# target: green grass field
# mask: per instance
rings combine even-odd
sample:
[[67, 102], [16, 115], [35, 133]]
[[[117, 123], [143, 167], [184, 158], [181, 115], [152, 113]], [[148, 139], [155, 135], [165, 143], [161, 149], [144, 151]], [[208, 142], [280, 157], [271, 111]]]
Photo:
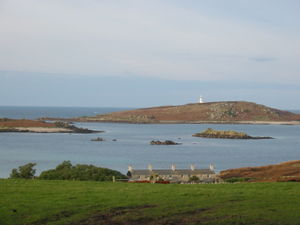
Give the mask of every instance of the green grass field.
[[192, 185], [184, 184], [138, 184], [103, 182], [63, 181], [23, 180], [1, 179], [0, 184], [0, 225], [8, 225], [29, 224], [33, 225], [46, 224], [70, 224], [75, 225], [84, 224], [88, 225], [95, 224], [223, 224], [281, 224], [300, 224], [300, 183], [247, 183], [225, 184], [198, 184]]

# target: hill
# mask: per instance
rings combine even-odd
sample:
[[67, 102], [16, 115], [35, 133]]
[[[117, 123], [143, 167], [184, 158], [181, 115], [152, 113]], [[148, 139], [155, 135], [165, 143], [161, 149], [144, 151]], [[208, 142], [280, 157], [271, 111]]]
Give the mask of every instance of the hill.
[[86, 117], [76, 118], [77, 121], [109, 122], [145, 123], [247, 123], [252, 122], [265, 123], [276, 122], [293, 123], [290, 121], [297, 121], [293, 124], [300, 124], [300, 115], [285, 111], [280, 110], [249, 102], [237, 101], [227, 101], [225, 102], [214, 102], [190, 104], [175, 106], [166, 106], [147, 108], [116, 112], [94, 116], [95, 117]]
[[193, 185], [171, 184], [144, 184], [80, 181], [58, 181], [10, 179], [0, 179], [0, 225], [42, 225], [46, 224], [91, 225], [100, 224], [111, 225], [115, 224], [122, 225], [135, 225], [139, 224], [150, 225], [182, 224], [187, 225], [192, 224], [223, 225], [233, 224], [256, 225], [275, 224], [286, 225], [299, 224], [300, 218], [299, 212], [300, 208], [300, 183], [247, 183], [225, 184], [197, 184]]
[[226, 180], [228, 179], [232, 179], [245, 178], [242, 180], [247, 180], [250, 182], [271, 182], [294, 181], [300, 181], [300, 160], [295, 161], [291, 161], [278, 164], [274, 165], [270, 165], [257, 167], [248, 167], [221, 171], [220, 175], [222, 179]]

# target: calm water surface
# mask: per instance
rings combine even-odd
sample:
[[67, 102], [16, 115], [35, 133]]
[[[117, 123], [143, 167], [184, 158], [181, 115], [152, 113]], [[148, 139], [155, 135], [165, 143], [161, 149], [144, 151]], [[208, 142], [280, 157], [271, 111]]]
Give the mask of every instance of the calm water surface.
[[[129, 163], [135, 168], [146, 168], [150, 162], [154, 168], [168, 168], [172, 162], [179, 168], [187, 168], [192, 162], [198, 168], [206, 168], [211, 163], [215, 164], [217, 170], [240, 167], [262, 165], [300, 159], [300, 126], [276, 125], [231, 125], [181, 124], [163, 125], [100, 123], [76, 123], [77, 126], [98, 130], [104, 130], [106, 133], [94, 134], [45, 134], [23, 133], [0, 133], [0, 177], [7, 177], [12, 169], [29, 162], [36, 162], [38, 174], [42, 170], [53, 168], [64, 160], [70, 160], [74, 163], [87, 163], [110, 168], [125, 172]], [[217, 129], [242, 131], [254, 136], [271, 136], [275, 138], [270, 140], [229, 140], [196, 138], [191, 135], [209, 127]], [[170, 146], [153, 146], [148, 143], [153, 139], [170, 140], [182, 143], [182, 145]], [[101, 142], [93, 142], [89, 140], [98, 136], [102, 137], [107, 141]]]

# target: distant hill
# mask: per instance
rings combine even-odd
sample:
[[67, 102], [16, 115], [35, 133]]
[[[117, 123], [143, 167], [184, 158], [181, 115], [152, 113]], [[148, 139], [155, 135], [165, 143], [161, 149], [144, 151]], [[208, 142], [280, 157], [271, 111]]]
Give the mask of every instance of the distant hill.
[[255, 103], [240, 101], [225, 101], [223, 102], [214, 102], [190, 104], [175, 106], [164, 106], [131, 110], [116, 112], [89, 117], [83, 117], [75, 119], [78, 121], [87, 121], [110, 122], [144, 123], [202, 123], [206, 122], [217, 123], [227, 123], [250, 122], [267, 122], [298, 121], [300, 125], [300, 114], [297, 114], [268, 107]]

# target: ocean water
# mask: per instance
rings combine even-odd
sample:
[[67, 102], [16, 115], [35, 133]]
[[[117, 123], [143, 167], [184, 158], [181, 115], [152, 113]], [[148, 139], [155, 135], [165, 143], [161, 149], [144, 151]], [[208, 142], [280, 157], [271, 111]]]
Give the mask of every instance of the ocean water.
[[[53, 168], [64, 160], [70, 160], [75, 164], [79, 163], [90, 164], [118, 170], [125, 173], [128, 165], [141, 169], [146, 168], [148, 164], [152, 164], [154, 168], [169, 168], [172, 163], [176, 164], [177, 168], [188, 168], [190, 164], [195, 164], [197, 168], [207, 168], [209, 164], [213, 163], [218, 171], [231, 168], [250, 166], [256, 166], [277, 163], [284, 161], [300, 159], [300, 126], [280, 125], [236, 125], [196, 124], [129, 124], [107, 123], [75, 123], [76, 126], [105, 131], [104, 133], [95, 134], [46, 134], [24, 133], [0, 133], [0, 177], [8, 177], [11, 169], [30, 162], [36, 162], [37, 173], [47, 169]], [[271, 136], [276, 139], [256, 140], [234, 140], [210, 139], [191, 137], [195, 133], [201, 131], [209, 127], [217, 129], [242, 131], [254, 136]], [[82, 109], [75, 112], [69, 108], [50, 108], [46, 115], [60, 117], [67, 117], [85, 115], [92, 115], [96, 110], [89, 108]], [[17, 107], [11, 113], [15, 118], [32, 118], [41, 117], [41, 109], [32, 109], [32, 116], [29, 112], [25, 117], [23, 107]], [[182, 143], [181, 145], [169, 146], [153, 146], [148, 143], [154, 139], [166, 140], [167, 139]], [[93, 142], [89, 139], [102, 136], [106, 141], [102, 142]], [[97, 108], [99, 113], [108, 112], [115, 109]], [[0, 106], [0, 117], [4, 117], [3, 108]], [[12, 117], [5, 113], [6, 117]]]

